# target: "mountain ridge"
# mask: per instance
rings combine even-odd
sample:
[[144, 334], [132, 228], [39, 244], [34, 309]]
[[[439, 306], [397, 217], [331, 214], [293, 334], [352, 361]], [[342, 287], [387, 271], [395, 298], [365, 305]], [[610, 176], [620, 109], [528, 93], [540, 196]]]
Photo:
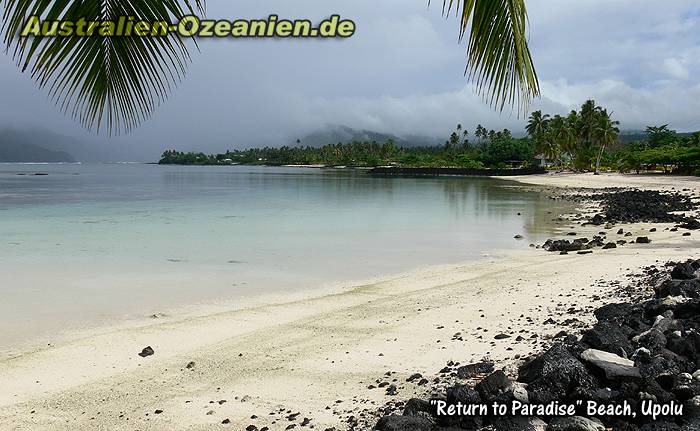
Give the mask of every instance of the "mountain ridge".
[[401, 136], [364, 129], [356, 129], [348, 126], [340, 125], [331, 125], [310, 133], [300, 140], [301, 145], [314, 147], [318, 147], [329, 144], [346, 143], [357, 141], [375, 141], [382, 144], [391, 138], [399, 146], [407, 147], [440, 145], [442, 141], [440, 138], [416, 135], [407, 135]]
[[46, 148], [38, 144], [39, 138], [34, 138], [26, 132], [19, 131], [12, 129], [0, 130], [0, 162], [9, 163], [29, 163], [34, 162], [57, 163], [73, 163], [77, 161], [73, 155], [65, 151]]

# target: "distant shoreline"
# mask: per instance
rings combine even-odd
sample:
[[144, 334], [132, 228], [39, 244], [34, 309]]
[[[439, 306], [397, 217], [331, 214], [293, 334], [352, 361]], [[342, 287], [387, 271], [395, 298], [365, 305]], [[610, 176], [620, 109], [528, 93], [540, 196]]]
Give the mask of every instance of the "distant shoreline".
[[489, 177], [502, 176], [518, 176], [529, 175], [544, 174], [547, 172], [542, 168], [524, 168], [502, 169], [493, 168], [477, 169], [463, 168], [441, 167], [432, 168], [426, 167], [377, 167], [369, 171], [370, 174], [380, 176], [485, 176]]
[[663, 184], [672, 184], [677, 181], [686, 182], [700, 182], [700, 177], [670, 172], [652, 171], [632, 173], [602, 172], [595, 176], [593, 172], [549, 171], [543, 168], [488, 168], [478, 169], [454, 167], [440, 167], [358, 166], [311, 164], [248, 164], [242, 163], [220, 164], [185, 164], [150, 162], [143, 162], [144, 164], [164, 166], [223, 167], [233, 167], [237, 166], [252, 167], [287, 168], [342, 170], [348, 170], [365, 172], [378, 176], [413, 177], [458, 176], [471, 177], [469, 176], [500, 178], [532, 185], [548, 185], [558, 187], [581, 187], [585, 188], [608, 187], [613, 185], [605, 183], [611, 178], [616, 178], [614, 187], [630, 187], [634, 184], [643, 187], [654, 187], [654, 183], [661, 179]]
[[382, 166], [373, 167], [367, 166], [342, 166], [318, 164], [286, 164], [282, 165], [272, 164], [245, 164], [241, 163], [221, 164], [186, 164], [164, 163], [148, 163], [163, 166], [198, 166], [202, 167], [211, 166], [217, 166], [278, 167], [314, 169], [326, 169], [349, 170], [363, 171], [376, 176], [403, 176], [412, 177], [435, 176], [480, 176], [485, 177], [530, 175], [545, 174], [546, 170], [543, 168], [473, 168], [451, 167], [416, 167]]

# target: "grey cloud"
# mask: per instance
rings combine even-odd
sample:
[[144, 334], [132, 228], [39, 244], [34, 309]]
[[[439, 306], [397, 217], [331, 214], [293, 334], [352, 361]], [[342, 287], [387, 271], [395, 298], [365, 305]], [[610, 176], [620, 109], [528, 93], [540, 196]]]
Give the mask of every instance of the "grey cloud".
[[[439, 0], [428, 9], [426, 0], [367, 0], [341, 1], [299, 0], [294, 2], [250, 0], [229, 1], [209, 0], [208, 15], [216, 18], [263, 17], [273, 12], [286, 17], [307, 17], [317, 20], [336, 12], [357, 22], [357, 33], [352, 39], [340, 41], [221, 40], [203, 41], [185, 80], [149, 121], [133, 133], [111, 139], [88, 134], [46, 101], [46, 96], [3, 55], [0, 59], [0, 83], [3, 89], [0, 125], [38, 126], [83, 139], [131, 159], [153, 159], [166, 147], [214, 151], [243, 146], [285, 143], [330, 123], [397, 134], [445, 135], [459, 121], [472, 129], [476, 123], [522, 132], [524, 121], [509, 111], [500, 114], [490, 109], [464, 80], [464, 45], [457, 45], [457, 21], [453, 18], [446, 21], [441, 15]], [[564, 113], [591, 97], [611, 108], [626, 128], [639, 128], [651, 123], [668, 123], [681, 130], [700, 129], [696, 113], [700, 107], [700, 91], [693, 72], [700, 69], [700, 36], [698, 32], [700, 9], [690, 0], [661, 3], [648, 0], [616, 0], [560, 1], [530, 0], [531, 45], [542, 84], [543, 96], [532, 108]]]

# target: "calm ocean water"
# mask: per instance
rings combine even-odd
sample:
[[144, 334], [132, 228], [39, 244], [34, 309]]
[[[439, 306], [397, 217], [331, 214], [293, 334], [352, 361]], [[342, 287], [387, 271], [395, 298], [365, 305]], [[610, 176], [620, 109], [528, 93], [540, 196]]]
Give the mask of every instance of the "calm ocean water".
[[[144, 316], [182, 305], [234, 299], [238, 297], [319, 286], [345, 280], [359, 280], [433, 264], [460, 262], [476, 258], [485, 250], [523, 248], [550, 235], [550, 221], [556, 214], [555, 204], [537, 192], [525, 191], [510, 183], [484, 178], [373, 178], [361, 172], [292, 168], [236, 167], [183, 167], [130, 164], [34, 165], [0, 165], [0, 327], [0, 349], [22, 339], [111, 320]], [[515, 233], [525, 235], [523, 242], [512, 239]]]

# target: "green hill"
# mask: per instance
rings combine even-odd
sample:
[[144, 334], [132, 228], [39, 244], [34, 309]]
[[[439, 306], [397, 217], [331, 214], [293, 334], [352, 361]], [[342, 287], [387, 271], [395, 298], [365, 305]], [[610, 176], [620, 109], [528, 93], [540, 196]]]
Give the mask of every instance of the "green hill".
[[66, 152], [47, 149], [41, 146], [42, 137], [36, 134], [6, 129], [0, 131], [0, 162], [16, 162], [14, 163], [41, 162], [58, 163], [60, 162], [71, 163], [76, 161], [72, 155]]

